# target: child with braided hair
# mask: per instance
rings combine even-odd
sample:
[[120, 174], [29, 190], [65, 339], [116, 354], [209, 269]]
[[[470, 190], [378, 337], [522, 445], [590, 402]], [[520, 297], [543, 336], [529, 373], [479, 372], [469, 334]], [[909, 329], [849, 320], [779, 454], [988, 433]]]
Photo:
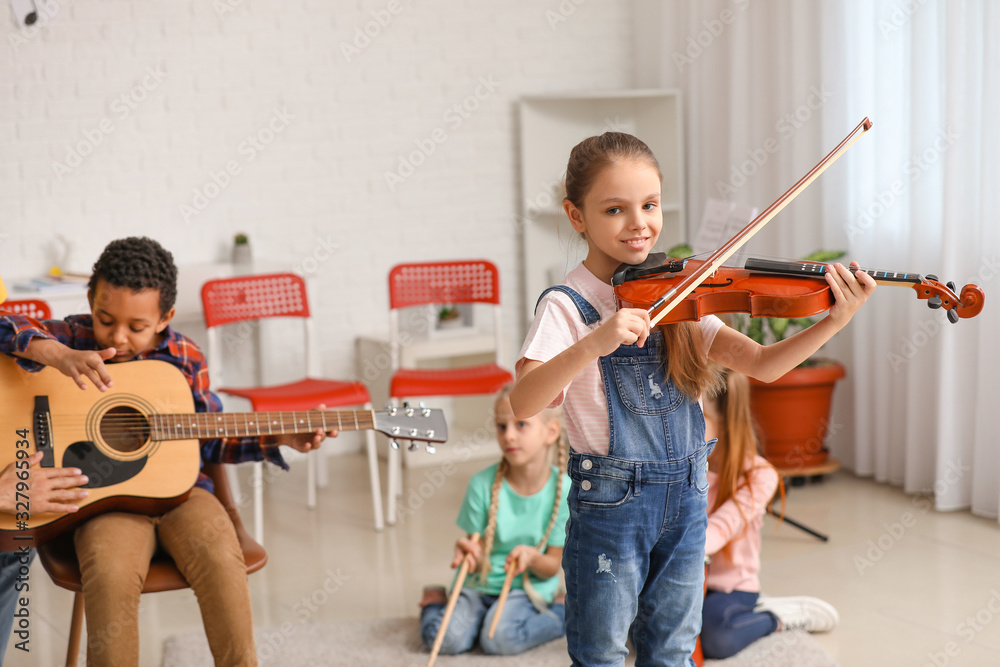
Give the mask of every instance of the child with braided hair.
[[[469, 535], [457, 540], [452, 568], [458, 567], [467, 556], [472, 558], [470, 572], [445, 633], [441, 654], [461, 654], [473, 648], [477, 639], [484, 654], [515, 655], [565, 634], [564, 613], [559, 577], [568, 511], [566, 498], [571, 484], [563, 472], [566, 454], [562, 438], [562, 426], [556, 410], [547, 410], [527, 419], [517, 419], [510, 408], [508, 386], [499, 393], [495, 405], [497, 439], [503, 454], [500, 461], [471, 477], [456, 524]], [[447, 600], [444, 588], [428, 587], [421, 602], [421, 632], [424, 643], [431, 648], [438, 633]], [[497, 600], [510, 567], [514, 573], [510, 593], [492, 638], [488, 634], [498, 609]], [[467, 537], [476, 533], [483, 535], [482, 542]], [[557, 465], [549, 463], [555, 454]]]

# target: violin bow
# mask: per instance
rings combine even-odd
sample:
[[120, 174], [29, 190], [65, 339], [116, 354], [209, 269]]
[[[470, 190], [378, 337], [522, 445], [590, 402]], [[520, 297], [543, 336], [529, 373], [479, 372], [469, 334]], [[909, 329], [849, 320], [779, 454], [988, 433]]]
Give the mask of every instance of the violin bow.
[[787, 191], [739, 232], [707, 258], [701, 268], [668, 291], [649, 307], [647, 312], [652, 316], [650, 324], [654, 326], [710, 275], [714, 273], [722, 264], [751, 238], [793, 199], [810, 184], [872, 127], [872, 123], [866, 116], [861, 122], [849, 135]]

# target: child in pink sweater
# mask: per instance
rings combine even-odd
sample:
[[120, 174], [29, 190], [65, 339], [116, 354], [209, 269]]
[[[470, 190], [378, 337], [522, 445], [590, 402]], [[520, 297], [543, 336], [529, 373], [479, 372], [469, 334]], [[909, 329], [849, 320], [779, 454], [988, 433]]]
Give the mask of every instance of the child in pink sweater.
[[750, 410], [749, 383], [746, 376], [730, 370], [726, 379], [726, 386], [717, 396], [704, 400], [706, 439], [717, 438], [717, 445], [709, 458], [708, 525], [706, 536], [706, 555], [711, 557], [707, 578], [707, 591], [703, 606], [702, 647], [706, 658], [721, 659], [732, 656], [756, 640], [778, 630], [803, 629], [814, 632], [831, 630], [839, 620], [836, 610], [825, 601], [809, 597], [761, 598], [759, 575], [763, 516], [780, 483], [779, 475], [772, 465], [757, 454]]

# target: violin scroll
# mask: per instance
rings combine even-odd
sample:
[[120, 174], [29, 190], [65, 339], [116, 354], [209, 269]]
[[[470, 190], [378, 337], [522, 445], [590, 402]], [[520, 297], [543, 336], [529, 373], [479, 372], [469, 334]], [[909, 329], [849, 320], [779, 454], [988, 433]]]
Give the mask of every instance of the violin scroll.
[[957, 323], [959, 319], [970, 318], [979, 314], [984, 307], [985, 297], [983, 290], [978, 285], [968, 284], [963, 287], [960, 294], [956, 294], [956, 285], [950, 281], [945, 284], [940, 283], [937, 277], [929, 274], [918, 284], [913, 285], [919, 299], [927, 299], [929, 308], [936, 309], [943, 307], [947, 309], [947, 316], [950, 322]]

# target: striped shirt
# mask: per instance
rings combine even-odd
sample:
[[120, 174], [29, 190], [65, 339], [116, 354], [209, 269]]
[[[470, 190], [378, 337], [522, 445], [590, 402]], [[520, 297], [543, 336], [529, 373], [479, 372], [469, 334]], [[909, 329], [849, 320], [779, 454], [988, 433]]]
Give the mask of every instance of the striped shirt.
[[[73, 315], [61, 320], [38, 320], [18, 315], [6, 314], [0, 317], [0, 353], [23, 353], [34, 338], [53, 339], [76, 350], [100, 350], [93, 332], [92, 315]], [[191, 387], [196, 412], [218, 412], [222, 410], [221, 400], [211, 391], [206, 360], [199, 347], [190, 339], [168, 327], [163, 332], [165, 337], [159, 344], [135, 356], [134, 360], [148, 359], [165, 361], [180, 369]], [[287, 470], [288, 468], [276, 447], [263, 447], [260, 437], [212, 439], [201, 441], [201, 462], [232, 463], [267, 460]], [[19, 357], [15, 361], [28, 372], [38, 372], [44, 365]], [[201, 472], [196, 485], [208, 491], [213, 491], [211, 479]]]
[[[593, 325], [585, 325], [576, 306], [568, 295], [558, 291], [548, 292], [539, 305], [516, 364], [518, 372], [526, 360], [547, 362], [597, 328], [617, 311], [612, 286], [600, 280], [581, 263], [567, 275], [564, 284], [576, 291], [599, 311], [601, 320]], [[563, 390], [549, 407], [563, 405], [568, 437], [573, 451], [584, 454], [607, 455], [609, 446], [608, 408], [598, 362], [596, 358]], [[723, 322], [713, 315], [700, 319], [706, 354]]]

